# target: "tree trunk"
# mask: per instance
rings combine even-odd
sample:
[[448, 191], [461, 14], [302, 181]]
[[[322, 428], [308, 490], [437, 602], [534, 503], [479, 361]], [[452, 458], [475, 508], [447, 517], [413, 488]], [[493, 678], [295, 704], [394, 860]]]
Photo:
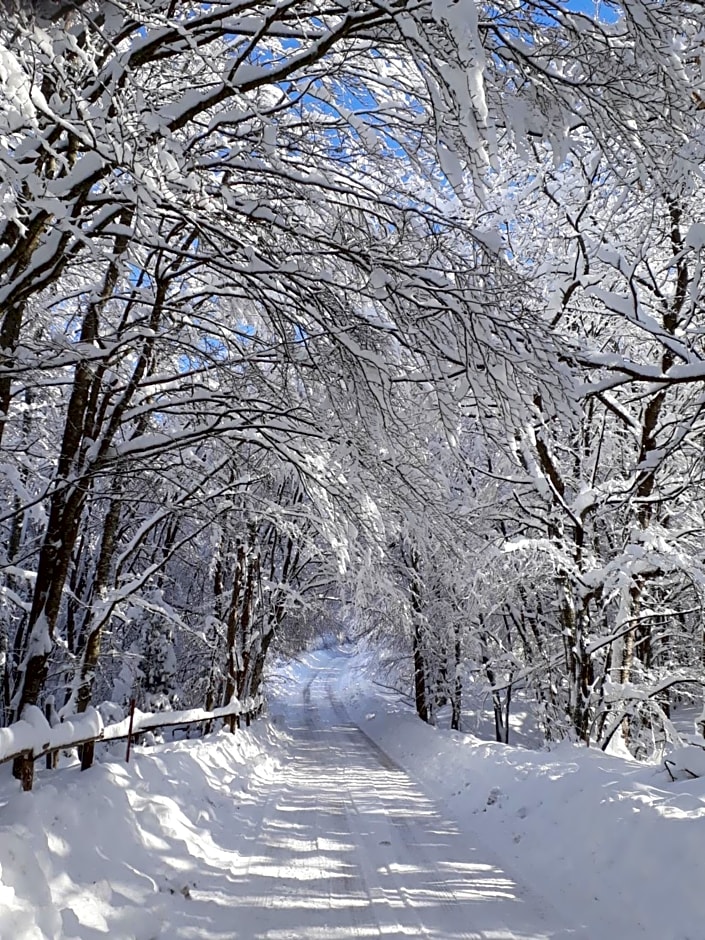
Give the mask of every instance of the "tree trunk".
[[[76, 713], [83, 713], [90, 704], [96, 669], [101, 650], [102, 632], [109, 617], [101, 610], [97, 617], [93, 610], [89, 609], [79, 643], [80, 655], [80, 663], [77, 668]], [[105, 519], [99, 557], [96, 569], [91, 597], [104, 600], [116, 543], [116, 536], [122, 508], [122, 502], [120, 494], [121, 485], [119, 476], [114, 484], [113, 493]]]
[[236, 562], [227, 621], [227, 632], [226, 636], [227, 650], [226, 679], [224, 700], [223, 704], [228, 704], [236, 695], [238, 666], [237, 657], [238, 653], [237, 646], [237, 639], [240, 603], [240, 599], [245, 571], [246, 555], [244, 545], [238, 541]]
[[461, 730], [462, 710], [462, 690], [463, 692], [461, 671], [462, 657], [462, 645], [460, 628], [456, 625], [454, 629], [455, 636], [454, 653], [454, 678], [451, 699], [451, 730]]
[[431, 712], [428, 694], [427, 670], [423, 654], [421, 632], [419, 624], [415, 621], [412, 634], [414, 669], [414, 685], [416, 710], [418, 715], [424, 722], [431, 723]]

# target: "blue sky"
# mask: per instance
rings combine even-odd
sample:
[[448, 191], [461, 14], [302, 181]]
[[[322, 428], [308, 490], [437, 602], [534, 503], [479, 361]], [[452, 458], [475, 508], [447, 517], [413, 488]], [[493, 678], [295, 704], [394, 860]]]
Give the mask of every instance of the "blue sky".
[[593, 15], [599, 15], [600, 19], [613, 22], [618, 19], [619, 13], [618, 8], [618, 4], [606, 2], [603, 0], [568, 0], [566, 6], [571, 9]]

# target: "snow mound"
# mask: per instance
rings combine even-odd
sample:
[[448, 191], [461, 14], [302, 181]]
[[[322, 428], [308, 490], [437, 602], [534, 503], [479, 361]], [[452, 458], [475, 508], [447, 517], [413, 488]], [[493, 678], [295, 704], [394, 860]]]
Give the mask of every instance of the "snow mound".
[[[260, 801], [257, 793], [275, 776], [285, 742], [263, 722], [233, 735], [222, 732], [200, 741], [181, 741], [148, 749], [136, 747], [130, 765], [108, 757], [83, 774], [76, 768], [38, 772], [34, 792], [22, 793], [5, 765], [0, 780], [0, 938], [11, 940], [86, 940], [100, 936], [126, 940], [168, 940], [232, 936], [231, 898], [239, 893], [254, 847]], [[204, 933], [205, 910], [210, 924]]]

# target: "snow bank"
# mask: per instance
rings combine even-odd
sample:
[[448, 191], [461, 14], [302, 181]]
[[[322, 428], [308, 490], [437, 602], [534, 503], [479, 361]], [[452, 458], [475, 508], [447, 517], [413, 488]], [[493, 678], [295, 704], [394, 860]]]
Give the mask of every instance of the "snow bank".
[[242, 892], [248, 866], [254, 852], [261, 804], [259, 789], [275, 776], [283, 743], [263, 721], [234, 735], [222, 732], [200, 741], [182, 741], [147, 749], [136, 748], [131, 764], [106, 759], [82, 775], [77, 767], [58, 771], [38, 770], [35, 791], [22, 794], [7, 765], [0, 769], [0, 939], [5, 940], [91, 940], [100, 936], [120, 940], [218, 940], [233, 936], [232, 898]]

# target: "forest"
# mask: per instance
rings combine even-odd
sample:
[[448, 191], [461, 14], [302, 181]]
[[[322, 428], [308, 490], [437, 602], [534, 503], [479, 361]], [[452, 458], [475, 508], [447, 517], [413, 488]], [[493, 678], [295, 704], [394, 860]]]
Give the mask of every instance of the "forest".
[[545, 741], [571, 739], [605, 749], [618, 735], [633, 756], [647, 760], [675, 738], [674, 711], [701, 706], [705, 681], [705, 209], [705, 4], [700, 0], [491, 0], [5, 0], [0, 29], [0, 579], [0, 724], [10, 725], [30, 706], [44, 707], [54, 723], [98, 705], [121, 717], [131, 698], [147, 711], [218, 706], [259, 693], [269, 656], [303, 648], [321, 634], [366, 636], [399, 660], [420, 720], [461, 726], [466, 690], [483, 690], [493, 709], [497, 741], [508, 741], [510, 710], [518, 695], [530, 702]]

